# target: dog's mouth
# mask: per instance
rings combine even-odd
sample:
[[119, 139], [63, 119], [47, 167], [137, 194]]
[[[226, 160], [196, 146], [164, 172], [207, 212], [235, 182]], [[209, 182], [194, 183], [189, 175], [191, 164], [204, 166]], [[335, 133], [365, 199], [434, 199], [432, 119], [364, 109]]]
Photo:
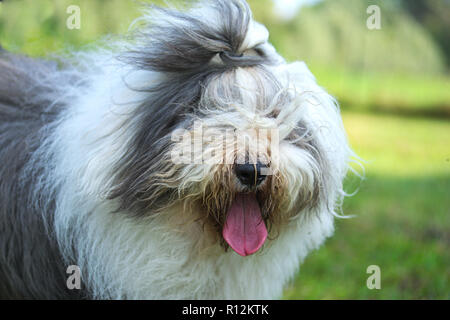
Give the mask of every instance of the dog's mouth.
[[225, 240], [235, 252], [242, 256], [248, 256], [258, 251], [264, 243], [268, 234], [266, 226], [262, 216], [261, 209], [255, 193], [251, 192], [252, 193], [237, 193], [227, 213], [227, 217], [225, 223], [222, 234]]

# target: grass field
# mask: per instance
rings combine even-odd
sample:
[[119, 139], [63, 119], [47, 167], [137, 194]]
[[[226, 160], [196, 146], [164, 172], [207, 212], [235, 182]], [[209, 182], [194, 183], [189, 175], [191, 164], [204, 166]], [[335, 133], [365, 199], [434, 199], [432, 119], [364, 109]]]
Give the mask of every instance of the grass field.
[[450, 78], [443, 76], [424, 76], [390, 73], [380, 73], [363, 70], [358, 72], [350, 71], [340, 68], [334, 68], [312, 65], [310, 67], [320, 84], [325, 87], [334, 95], [338, 97], [345, 110], [366, 111], [385, 113], [393, 113], [408, 116], [422, 116], [440, 118], [450, 118]]
[[[431, 76], [391, 73], [379, 73], [362, 68], [358, 71], [336, 67], [312, 65], [311, 68], [319, 83], [336, 96], [342, 105], [344, 122], [352, 145], [357, 153], [365, 160], [366, 176], [364, 182], [352, 177], [345, 183], [349, 192], [359, 187], [359, 192], [344, 202], [344, 214], [357, 216], [353, 218], [337, 220], [335, 235], [322, 247], [308, 256], [299, 273], [285, 292], [284, 299], [427, 299], [431, 298], [450, 299], [449, 267], [450, 261], [450, 78], [444, 74]], [[129, 23], [137, 16], [136, 0], [60, 0], [17, 1], [0, 4], [0, 44], [9, 50], [39, 57], [66, 48], [81, 48], [104, 35], [125, 32]], [[67, 4], [79, 4], [82, 10], [82, 29], [69, 31], [65, 26]], [[366, 270], [369, 265], [378, 265], [381, 269], [381, 290], [369, 290], [366, 286]], [[252, 0], [256, 15], [262, 17], [267, 10], [259, 1]], [[275, 32], [270, 35], [275, 42], [284, 35]]]
[[[449, 267], [450, 263], [450, 211], [450, 150], [448, 146], [450, 139], [450, 122], [430, 119], [411, 119], [394, 116], [344, 112], [343, 117], [351, 143], [360, 156], [368, 161], [365, 165], [367, 174], [366, 179], [360, 183], [357, 179], [348, 179], [347, 188], [352, 191], [359, 186], [359, 191], [355, 196], [346, 199], [343, 213], [357, 217], [337, 220], [335, 236], [329, 239], [323, 247], [309, 256], [301, 267], [299, 275], [285, 292], [285, 299], [450, 299]], [[381, 269], [381, 290], [369, 290], [366, 286], [366, 270], [369, 265], [378, 265]]]

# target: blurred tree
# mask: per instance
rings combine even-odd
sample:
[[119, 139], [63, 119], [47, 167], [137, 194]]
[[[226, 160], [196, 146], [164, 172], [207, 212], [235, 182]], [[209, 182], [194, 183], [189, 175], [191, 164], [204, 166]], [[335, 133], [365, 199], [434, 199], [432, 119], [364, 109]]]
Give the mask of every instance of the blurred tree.
[[[255, 18], [268, 26], [271, 33], [270, 40], [288, 60], [303, 60], [311, 64], [358, 71], [379, 71], [424, 74], [440, 74], [445, 68], [445, 60], [441, 48], [446, 39], [448, 28], [442, 27], [442, 21], [449, 21], [450, 17], [447, 4], [450, 0], [418, 0], [414, 1], [394, 0], [323, 0], [311, 7], [303, 7], [293, 19], [286, 21], [276, 15], [273, 0], [248, 0], [254, 12]], [[131, 0], [14, 0], [0, 3], [0, 42], [7, 50], [24, 52], [33, 55], [43, 55], [66, 48], [82, 47], [107, 34], [124, 34], [138, 13], [139, 1]], [[82, 11], [82, 29], [73, 31], [66, 28], [65, 23], [67, 16], [65, 9], [70, 4], [79, 5]], [[365, 23], [368, 17], [366, 10], [369, 5], [375, 3], [380, 6], [382, 15], [381, 30], [368, 30]], [[153, 3], [161, 3], [165, 0], [140, 0]], [[433, 30], [434, 38], [430, 35], [429, 30]], [[169, 0], [183, 2], [188, 0]], [[437, 38], [441, 46], [437, 45]]]
[[381, 30], [369, 30], [365, 24], [368, 17], [365, 9], [375, 1], [365, 0], [324, 0], [311, 7], [303, 7], [296, 17], [287, 21], [281, 19], [274, 14], [272, 0], [250, 0], [254, 8], [259, 8], [255, 12], [255, 17], [266, 25], [270, 26], [271, 40], [278, 49], [290, 60], [296, 60], [301, 59], [313, 64], [331, 66], [359, 71], [379, 71], [424, 74], [435, 74], [442, 73], [445, 69], [445, 62], [440, 48], [427, 30], [407, 13], [400, 0], [379, 0], [375, 3], [380, 7], [382, 20]]
[[415, 1], [402, 0], [402, 4], [405, 9], [430, 32], [444, 52], [446, 60], [447, 68], [450, 68], [450, 0], [413, 0]]

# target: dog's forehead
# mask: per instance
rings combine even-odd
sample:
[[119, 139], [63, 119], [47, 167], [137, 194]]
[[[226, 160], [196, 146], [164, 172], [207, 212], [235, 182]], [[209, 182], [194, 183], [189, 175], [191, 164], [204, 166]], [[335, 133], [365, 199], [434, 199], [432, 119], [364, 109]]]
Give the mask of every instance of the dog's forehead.
[[272, 106], [277, 98], [283, 90], [283, 86], [276, 74], [266, 68], [256, 67], [250, 67], [248, 68], [237, 68], [233, 70], [219, 75], [213, 78], [204, 86], [199, 107], [214, 108], [214, 109], [228, 112], [241, 110], [249, 112], [260, 113], [267, 112]]

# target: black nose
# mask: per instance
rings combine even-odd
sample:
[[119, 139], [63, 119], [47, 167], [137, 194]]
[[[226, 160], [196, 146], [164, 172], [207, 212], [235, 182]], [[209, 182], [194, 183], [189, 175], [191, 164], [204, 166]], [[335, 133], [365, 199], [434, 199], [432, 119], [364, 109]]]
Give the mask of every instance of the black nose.
[[266, 176], [261, 173], [261, 169], [266, 167], [260, 163], [254, 164], [250, 164], [235, 164], [235, 172], [237, 177], [241, 183], [247, 186], [251, 187], [256, 186], [263, 182]]

